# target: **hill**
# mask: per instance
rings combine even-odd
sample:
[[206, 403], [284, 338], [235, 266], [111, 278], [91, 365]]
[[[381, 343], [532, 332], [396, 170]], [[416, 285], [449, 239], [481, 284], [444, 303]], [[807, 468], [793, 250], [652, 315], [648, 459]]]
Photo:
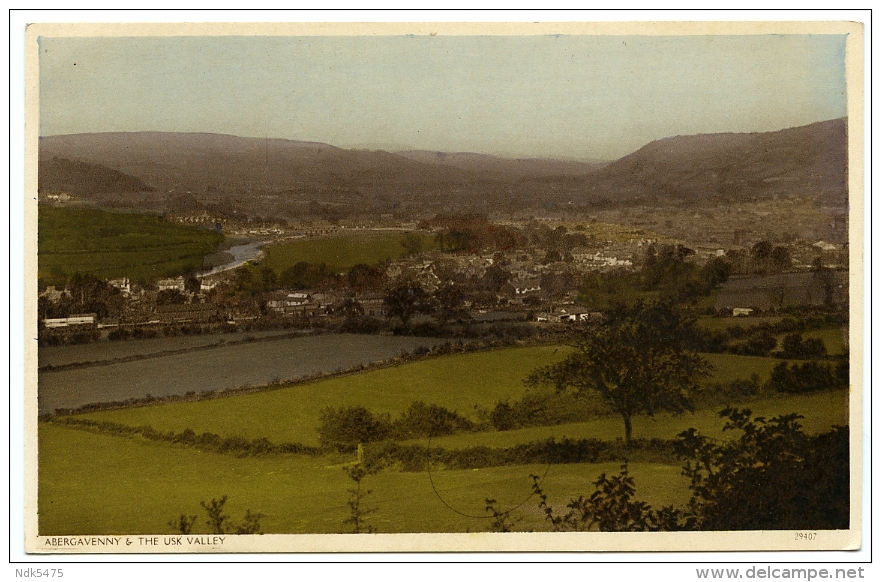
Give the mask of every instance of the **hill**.
[[847, 138], [846, 119], [837, 119], [769, 133], [728, 133], [670, 137], [655, 141], [591, 174], [585, 185], [590, 196], [604, 196], [618, 200], [640, 198], [651, 200], [718, 200], [727, 201], [761, 199], [784, 196], [820, 196], [832, 206], [846, 207], [847, 187]]
[[536, 158], [507, 158], [484, 154], [465, 152], [448, 152], [417, 150], [395, 152], [400, 156], [413, 160], [425, 163], [457, 168], [494, 177], [503, 180], [559, 176], [584, 176], [605, 166], [607, 162], [596, 161], [590, 162]]
[[154, 189], [138, 178], [101, 165], [63, 158], [53, 157], [48, 159], [40, 159], [38, 166], [38, 180], [40, 192], [46, 192], [55, 191], [78, 195], [86, 195], [94, 193], [117, 193], [150, 192]]
[[475, 178], [470, 173], [455, 169], [444, 169], [410, 160], [382, 151], [346, 150], [322, 143], [275, 139], [249, 138], [207, 133], [178, 133], [143, 132], [139, 133], [103, 133], [43, 137], [40, 141], [41, 157], [64, 156], [116, 168], [120, 171], [137, 176], [157, 188], [179, 192], [186, 191], [283, 191], [316, 188], [320, 190], [358, 189], [372, 186], [405, 183], [446, 183]]
[[223, 241], [223, 235], [211, 231], [165, 222], [160, 217], [142, 214], [107, 212], [89, 208], [65, 208], [40, 204], [38, 215], [38, 276], [47, 284], [61, 284], [74, 273], [91, 274], [101, 278], [127, 277], [135, 281], [148, 281], [163, 277], [178, 275], [200, 268], [205, 255]]
[[120, 193], [140, 188], [138, 195], [122, 200], [132, 207], [168, 211], [208, 211], [219, 215], [293, 219], [373, 217], [388, 213], [410, 218], [431, 216], [438, 212], [461, 211], [509, 214], [520, 211], [555, 210], [568, 213], [624, 203], [659, 205], [705, 202], [739, 202], [798, 196], [819, 199], [822, 206], [846, 208], [847, 190], [846, 119], [839, 119], [768, 133], [677, 136], [655, 141], [610, 164], [538, 159], [511, 159], [472, 153], [447, 153], [416, 150], [400, 152], [349, 150], [322, 143], [277, 139], [247, 138], [205, 133], [106, 133], [41, 137], [41, 187], [78, 182], [80, 195], [99, 205], [120, 205]]

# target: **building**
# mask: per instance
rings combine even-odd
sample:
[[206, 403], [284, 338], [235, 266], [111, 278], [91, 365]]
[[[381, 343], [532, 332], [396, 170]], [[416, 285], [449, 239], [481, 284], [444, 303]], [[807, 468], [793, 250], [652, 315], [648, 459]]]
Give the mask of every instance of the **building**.
[[178, 278], [167, 279], [163, 279], [159, 280], [157, 284], [159, 291], [170, 290], [178, 290], [182, 292], [185, 291], [185, 283], [183, 277], [176, 277]]
[[90, 313], [88, 314], [74, 314], [65, 318], [47, 318], [43, 320], [44, 326], [47, 328], [62, 328], [75, 326], [80, 327], [94, 327], [96, 324], [96, 313]]
[[218, 308], [211, 304], [177, 304], [173, 305], [168, 305], [158, 306], [156, 310], [156, 316], [160, 322], [168, 324], [179, 323], [204, 323], [212, 321], [218, 318], [219, 314]]
[[114, 279], [108, 280], [108, 284], [120, 290], [123, 295], [127, 296], [131, 294], [131, 281], [127, 278], [122, 278], [118, 279]]

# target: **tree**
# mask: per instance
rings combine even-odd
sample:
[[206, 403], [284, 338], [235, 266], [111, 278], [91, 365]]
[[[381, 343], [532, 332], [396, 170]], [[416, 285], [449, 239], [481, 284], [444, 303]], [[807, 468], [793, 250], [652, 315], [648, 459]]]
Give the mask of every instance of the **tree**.
[[533, 484], [533, 492], [539, 499], [539, 509], [544, 512], [554, 531], [589, 531], [594, 530], [616, 532], [674, 531], [692, 529], [696, 522], [694, 518], [671, 506], [666, 506], [658, 510], [653, 509], [648, 503], [633, 499], [636, 490], [635, 481], [629, 473], [626, 462], [619, 473], [608, 478], [604, 472], [593, 484], [596, 490], [589, 498], [582, 496], [571, 499], [566, 507], [570, 510], [564, 515], [555, 514], [554, 510], [547, 502], [547, 496], [540, 485], [541, 477], [532, 474]]
[[360, 302], [353, 298], [347, 298], [339, 305], [338, 310], [345, 315], [346, 318], [356, 318], [364, 315], [364, 309]]
[[277, 281], [277, 276], [274, 270], [267, 266], [263, 266], [260, 271], [260, 277], [262, 288], [267, 291], [275, 288]]
[[364, 462], [359, 453], [359, 460], [342, 468], [355, 484], [353, 488], [348, 490], [350, 496], [347, 504], [350, 510], [350, 514], [342, 523], [352, 525], [352, 533], [375, 533], [375, 528], [371, 525], [365, 523], [366, 517], [376, 511], [376, 507], [368, 507], [365, 502], [365, 498], [373, 492], [368, 489], [362, 490], [362, 482], [364, 478], [379, 471], [379, 466]]
[[787, 334], [783, 340], [781, 357], [789, 359], [809, 359], [822, 357], [826, 355], [826, 347], [822, 340], [818, 338], [809, 338], [805, 341], [801, 334]]
[[389, 423], [387, 419], [375, 415], [362, 406], [351, 406], [338, 408], [326, 407], [320, 412], [318, 429], [319, 441], [322, 446], [334, 448], [341, 450], [355, 450], [358, 444], [381, 440], [387, 436], [389, 431]]
[[415, 233], [405, 233], [401, 239], [400, 243], [404, 250], [405, 256], [417, 255], [422, 252], [423, 246], [422, 237]]
[[182, 292], [177, 289], [167, 289], [160, 291], [157, 295], [156, 302], [157, 306], [186, 304], [187, 297]]
[[835, 273], [831, 268], [825, 266], [821, 258], [817, 257], [812, 262], [812, 266], [811, 270], [815, 281], [822, 287], [824, 294], [824, 305], [831, 308], [835, 302], [835, 284], [836, 280]]
[[560, 252], [554, 249], [552, 249], [547, 251], [542, 261], [542, 264], [546, 265], [548, 264], [562, 261], [562, 256]]
[[788, 247], [784, 246], [775, 246], [772, 250], [769, 257], [776, 267], [783, 269], [790, 267], [792, 263], [791, 253]]
[[533, 492], [539, 499], [539, 507], [554, 531], [659, 531], [794, 530], [847, 529], [850, 523], [849, 434], [847, 427], [836, 427], [829, 432], [813, 436], [804, 433], [798, 421], [802, 416], [793, 413], [772, 418], [752, 417], [751, 411], [727, 408], [718, 414], [728, 419], [722, 430], [740, 432], [740, 438], [712, 439], [701, 435], [693, 427], [679, 434], [675, 447], [677, 455], [684, 460], [683, 475], [691, 480], [692, 497], [685, 508], [667, 506], [656, 510], [643, 501], [635, 500], [636, 486], [625, 465], [619, 475], [602, 475], [594, 483], [596, 491], [589, 497], [580, 496], [569, 501], [567, 514], [557, 514], [547, 501], [548, 497], [540, 486], [540, 477], [533, 475]]
[[463, 295], [463, 290], [455, 283], [451, 281], [446, 281], [434, 292], [434, 299], [437, 304], [438, 310], [438, 315], [441, 322], [445, 324], [450, 318], [462, 313]]
[[349, 286], [353, 289], [360, 292], [381, 289], [386, 285], [386, 278], [385, 269], [381, 266], [373, 267], [366, 264], [360, 263], [353, 266], [346, 275], [346, 279]]
[[184, 285], [186, 290], [191, 293], [199, 293], [201, 290], [201, 282], [199, 278], [195, 274], [191, 272], [186, 275]]
[[597, 392], [623, 418], [625, 446], [630, 447], [632, 432], [632, 416], [641, 413], [652, 415], [658, 411], [683, 412], [692, 408], [690, 393], [697, 388], [696, 381], [709, 372], [709, 364], [689, 346], [694, 330], [694, 320], [686, 318], [669, 302], [645, 303], [639, 301], [633, 307], [620, 309], [613, 313], [601, 327], [582, 334], [575, 342], [575, 351], [561, 362], [535, 370], [526, 380], [529, 385], [547, 384], [555, 386], [559, 392], [571, 388], [578, 394]]
[[427, 296], [426, 292], [420, 287], [416, 286], [404, 285], [394, 289], [385, 297], [384, 302], [389, 317], [399, 317], [405, 328], [413, 315], [428, 310]]
[[773, 250], [772, 244], [767, 241], [762, 240], [753, 245], [750, 250], [750, 254], [754, 261], [761, 262], [769, 259]]
[[488, 290], [494, 293], [499, 293], [504, 286], [506, 284], [511, 280], [511, 273], [501, 265], [495, 264], [486, 269], [483, 278], [484, 287]]
[[691, 429], [680, 434], [677, 453], [688, 460], [682, 473], [691, 480], [692, 497], [688, 509], [697, 519], [697, 528], [704, 530], [846, 529], [849, 525], [849, 439], [847, 427], [837, 427], [830, 432], [813, 437], [804, 433], [798, 421], [802, 416], [790, 414], [768, 419], [752, 416], [751, 411], [726, 408], [719, 415], [728, 419], [722, 430], [740, 432], [740, 439], [725, 439], [719, 444]]

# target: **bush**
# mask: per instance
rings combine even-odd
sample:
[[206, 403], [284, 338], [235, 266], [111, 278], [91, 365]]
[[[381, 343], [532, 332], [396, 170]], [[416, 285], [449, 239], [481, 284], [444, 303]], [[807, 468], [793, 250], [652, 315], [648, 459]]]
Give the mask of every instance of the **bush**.
[[[218, 534], [236, 534], [241, 535], [262, 534], [261, 520], [266, 515], [259, 513], [253, 513], [248, 509], [241, 524], [233, 525], [229, 520], [229, 516], [223, 513], [224, 507], [228, 499], [225, 494], [219, 499], [213, 499], [209, 502], [201, 501], [201, 505], [208, 515], [206, 523], [211, 533]], [[182, 514], [167, 523], [177, 533], [186, 535], [191, 534], [197, 518], [193, 515]]]
[[358, 444], [383, 440], [389, 435], [391, 427], [388, 418], [375, 415], [362, 406], [352, 406], [336, 408], [328, 407], [322, 410], [319, 416], [319, 425], [318, 429], [319, 441], [323, 447], [332, 448], [342, 451], [354, 451]]
[[825, 345], [821, 339], [817, 338], [811, 338], [804, 340], [800, 334], [788, 334], [783, 338], [781, 357], [789, 359], [808, 359], [821, 358], [826, 356], [827, 351]]
[[687, 460], [682, 474], [691, 479], [692, 498], [688, 510], [696, 517], [698, 530], [750, 530], [847, 529], [849, 524], [849, 439], [847, 427], [837, 427], [830, 432], [814, 437], [804, 434], [799, 423], [800, 415], [792, 414], [766, 420], [760, 417], [753, 419], [749, 410], [725, 409], [719, 415], [728, 418], [723, 430], [738, 430], [742, 437], [717, 444], [691, 429], [680, 434], [678, 453]]
[[433, 404], [428, 405], [421, 401], [415, 401], [392, 425], [395, 437], [403, 439], [421, 437], [435, 437], [447, 435], [460, 431], [465, 431], [473, 429], [473, 423], [466, 418], [441, 406]]
[[802, 364], [794, 364], [790, 366], [788, 362], [782, 362], [776, 365], [772, 372], [769, 382], [770, 388], [779, 392], [790, 393], [807, 393], [847, 386], [847, 369], [846, 364], [840, 363], [836, 366], [820, 362], [809, 361]]
[[798, 422], [800, 415], [790, 414], [769, 419], [752, 417], [750, 411], [727, 408], [719, 415], [728, 418], [723, 431], [740, 431], [740, 438], [718, 440], [702, 436], [693, 428], [681, 433], [674, 447], [677, 455], [686, 460], [682, 475], [691, 479], [692, 497], [686, 509], [669, 506], [656, 510], [646, 503], [634, 499], [636, 486], [625, 465], [620, 475], [608, 477], [604, 474], [594, 483], [596, 491], [589, 497], [580, 496], [569, 501], [567, 514], [556, 514], [540, 485], [540, 478], [533, 475], [533, 492], [539, 499], [539, 507], [555, 531], [657, 531], [702, 530], [706, 531], [847, 529], [850, 525], [849, 434], [847, 427], [837, 427], [827, 433], [816, 436], [806, 435]]
[[499, 431], [513, 430], [519, 426], [518, 420], [515, 412], [511, 405], [507, 402], [498, 402], [490, 414], [490, 421], [494, 428]]

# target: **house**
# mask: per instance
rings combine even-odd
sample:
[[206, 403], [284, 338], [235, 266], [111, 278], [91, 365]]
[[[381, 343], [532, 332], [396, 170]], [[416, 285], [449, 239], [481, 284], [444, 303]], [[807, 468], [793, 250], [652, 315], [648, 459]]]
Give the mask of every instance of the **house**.
[[211, 304], [175, 304], [158, 306], [156, 310], [156, 315], [161, 323], [200, 323], [209, 322], [218, 317], [219, 311], [217, 307]]
[[514, 288], [515, 295], [524, 295], [534, 293], [541, 291], [540, 280], [537, 276], [533, 278], [525, 279], [519, 279], [511, 282], [511, 284]]
[[386, 317], [386, 307], [385, 305], [384, 296], [380, 294], [366, 294], [358, 297], [357, 300], [361, 305], [364, 311], [364, 314], [371, 317]]
[[159, 291], [170, 290], [178, 290], [182, 292], [185, 291], [185, 285], [183, 277], [179, 277], [175, 278], [167, 279], [162, 279], [157, 282], [158, 287]]
[[274, 312], [290, 316], [300, 315], [303, 316], [314, 316], [321, 305], [308, 293], [300, 292], [277, 294], [266, 302], [266, 307]]
[[91, 313], [87, 314], [74, 314], [66, 318], [47, 318], [43, 320], [44, 326], [47, 328], [58, 328], [74, 326], [95, 326], [97, 317], [95, 313]]
[[130, 295], [131, 291], [131, 281], [127, 278], [120, 278], [118, 279], [114, 279], [108, 280], [108, 284], [120, 290], [123, 295], [126, 296]]
[[58, 290], [55, 286], [49, 286], [38, 296], [48, 298], [50, 302], [56, 303], [59, 301], [66, 292], [67, 291], [62, 290]]
[[838, 250], [838, 246], [834, 244], [823, 241], [819, 241], [812, 246], [814, 246], [825, 252], [829, 252]]
[[536, 321], [544, 321], [565, 323], [580, 322], [593, 322], [602, 321], [604, 315], [600, 312], [592, 312], [580, 306], [572, 306], [565, 309], [560, 309], [557, 313], [540, 314]]

